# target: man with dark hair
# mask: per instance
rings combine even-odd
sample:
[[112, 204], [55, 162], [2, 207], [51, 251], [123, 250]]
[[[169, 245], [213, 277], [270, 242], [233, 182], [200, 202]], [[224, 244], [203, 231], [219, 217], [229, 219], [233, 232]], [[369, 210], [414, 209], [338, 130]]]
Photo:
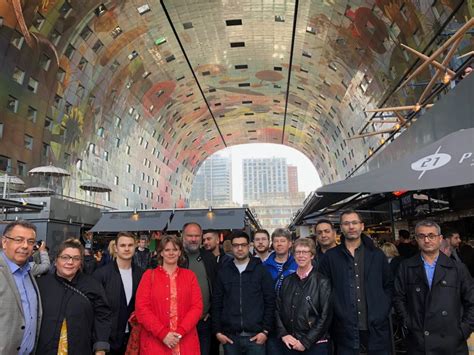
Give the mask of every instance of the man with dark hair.
[[212, 253], [201, 247], [202, 241], [202, 228], [197, 222], [190, 222], [183, 225], [183, 241], [185, 264], [179, 266], [192, 270], [196, 275], [201, 291], [203, 303], [203, 314], [197, 326], [198, 336], [199, 336], [201, 355], [207, 355], [210, 353], [211, 339], [212, 334], [210, 318], [211, 299], [213, 290], [213, 286], [217, 271], [217, 263], [215, 258]]
[[275, 294], [272, 279], [259, 259], [251, 257], [249, 252], [250, 238], [244, 231], [236, 231], [231, 235], [231, 240], [234, 257], [233, 262], [226, 263], [218, 272], [213, 296], [212, 309], [212, 319], [214, 333], [223, 346], [226, 355], [241, 354], [265, 355], [265, 345], [269, 331], [273, 328], [275, 307]]
[[110, 354], [117, 355], [123, 355], [125, 352], [131, 328], [127, 321], [135, 308], [135, 299], [137, 288], [143, 274], [144, 270], [137, 265], [133, 263], [136, 243], [134, 234], [127, 232], [119, 232], [115, 239], [115, 247], [116, 259], [112, 262], [99, 269], [94, 272], [93, 277], [99, 281], [104, 288], [108, 302], [112, 312], [112, 316], [111, 320], [112, 326], [109, 342], [110, 344]]
[[468, 349], [466, 341], [474, 330], [474, 284], [464, 264], [451, 259], [440, 251], [440, 246], [443, 238], [438, 223], [426, 220], [418, 222], [415, 228], [416, 239], [420, 249], [419, 253], [409, 259], [402, 261], [396, 278], [395, 287], [394, 305], [408, 331], [407, 344], [408, 354], [468, 354]]
[[145, 270], [151, 267], [151, 253], [149, 249], [147, 247], [147, 242], [148, 240], [146, 236], [141, 236], [138, 242], [138, 245], [135, 251], [134, 258], [134, 263], [142, 269]]
[[336, 240], [336, 231], [333, 224], [330, 220], [326, 219], [319, 219], [314, 226], [314, 231], [316, 235], [317, 245], [317, 254], [324, 254], [328, 250], [336, 246], [337, 245]]
[[469, 271], [472, 277], [474, 274], [474, 249], [470, 246], [462, 242], [460, 234], [457, 230], [451, 229], [444, 232], [444, 237], [448, 242], [451, 248], [451, 258], [457, 261], [465, 264]]
[[332, 337], [337, 348], [337, 354], [359, 354], [359, 352], [367, 352], [371, 355], [389, 355], [391, 339], [389, 320], [393, 287], [392, 273], [384, 253], [376, 247], [371, 239], [363, 234], [364, 224], [360, 214], [355, 211], [344, 211], [339, 218], [342, 232], [341, 244], [327, 251], [322, 258], [320, 265], [320, 272], [329, 278], [333, 287], [334, 303], [334, 315], [332, 327]]
[[255, 256], [260, 258], [262, 262], [265, 262], [271, 254], [270, 249], [270, 235], [268, 231], [264, 229], [258, 229], [254, 234], [254, 249], [256, 253], [256, 255]]
[[33, 353], [37, 344], [40, 329], [42, 314], [41, 302], [39, 290], [31, 271], [31, 267], [28, 261], [33, 252], [33, 248], [36, 243], [36, 227], [31, 223], [19, 220], [8, 224], [5, 229], [2, 239], [2, 251], [0, 251], [0, 354], [28, 354]]
[[219, 232], [214, 230], [207, 230], [203, 235], [203, 248], [210, 252], [215, 256], [218, 266], [220, 266], [226, 262], [231, 261], [232, 257], [224, 252], [223, 248], [220, 247], [219, 238]]
[[411, 257], [417, 253], [418, 249], [412, 242], [409, 231], [407, 230], [401, 229], [398, 233], [399, 236], [397, 249], [402, 259], [406, 259]]

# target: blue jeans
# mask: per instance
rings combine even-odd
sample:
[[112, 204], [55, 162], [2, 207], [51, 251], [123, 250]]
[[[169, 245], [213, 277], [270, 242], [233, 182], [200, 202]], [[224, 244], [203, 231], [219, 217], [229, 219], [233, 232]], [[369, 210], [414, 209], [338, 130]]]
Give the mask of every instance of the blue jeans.
[[283, 342], [282, 342], [284, 350], [283, 354], [288, 355], [328, 355], [329, 353], [329, 342], [317, 344], [318, 343], [314, 344], [309, 348], [302, 352], [291, 349], [289, 349], [285, 346]]
[[211, 339], [212, 334], [211, 329], [211, 322], [209, 316], [206, 321], [202, 320], [198, 321], [197, 328], [198, 336], [200, 344], [200, 349], [201, 355], [209, 355], [210, 351]]
[[266, 354], [269, 355], [281, 355], [285, 354], [285, 346], [280, 337], [279, 339], [275, 334], [270, 334], [266, 343]]
[[232, 335], [228, 336], [233, 342], [233, 344], [223, 344], [224, 350], [224, 355], [240, 355], [244, 354], [249, 355], [265, 355], [265, 344], [257, 344], [253, 341], [250, 341], [251, 336], [236, 336]]

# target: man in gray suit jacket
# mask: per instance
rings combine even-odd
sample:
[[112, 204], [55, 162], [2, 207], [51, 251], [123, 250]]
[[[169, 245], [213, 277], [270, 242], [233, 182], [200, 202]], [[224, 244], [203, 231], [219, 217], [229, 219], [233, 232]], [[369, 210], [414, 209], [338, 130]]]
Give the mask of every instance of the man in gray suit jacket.
[[2, 240], [2, 250], [0, 254], [0, 354], [5, 355], [19, 354], [20, 355], [33, 353], [38, 338], [41, 322], [42, 313], [40, 295], [36, 282], [30, 271], [29, 259], [33, 252], [33, 247], [36, 242], [36, 227], [31, 223], [24, 221], [15, 221], [6, 226]]

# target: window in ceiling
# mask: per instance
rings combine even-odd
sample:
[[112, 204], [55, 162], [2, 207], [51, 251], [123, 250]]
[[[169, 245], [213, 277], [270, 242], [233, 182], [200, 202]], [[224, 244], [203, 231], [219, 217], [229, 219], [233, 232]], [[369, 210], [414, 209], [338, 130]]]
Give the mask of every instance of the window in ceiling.
[[152, 72], [146, 71], [142, 74], [142, 78], [145, 79], [152, 74], [150, 73]]
[[277, 84], [274, 84], [274, 88], [279, 89], [281, 88], [281, 85]]
[[151, 112], [154, 110], [154, 105], [150, 105], [148, 109], [150, 113]]
[[250, 83], [239, 83], [238, 86], [241, 87], [250, 87]]
[[255, 121], [246, 121], [246, 124], [255, 124]]
[[192, 22], [185, 22], [184, 24], [183, 22], [183, 27], [185, 30], [193, 28], [193, 26]]
[[136, 58], [137, 56], [138, 58], [138, 52], [135, 50], [133, 50], [128, 56], [128, 58], [130, 61]]
[[338, 101], [340, 104], [342, 101], [342, 100], [337, 94], [335, 97], [336, 101]]
[[114, 72], [117, 70], [120, 65], [120, 63], [116, 60], [114, 60], [114, 61], [110, 67], [111, 71]]
[[285, 16], [281, 15], [275, 15], [275, 22], [285, 22]]
[[230, 45], [231, 48], [244, 47], [245, 47], [245, 42], [231, 42]]
[[351, 110], [351, 111], [355, 111], [355, 110], [353, 105], [350, 101], [349, 104], [348, 104]]
[[240, 19], [232, 19], [230, 20], [226, 20], [226, 26], [238, 26], [242, 25], [242, 20]]
[[235, 65], [235, 69], [237, 70], [244, 69], [248, 69], [248, 65], [246, 64], [243, 64], [239, 65]]
[[248, 116], [254, 115], [254, 113], [252, 112], [248, 112], [243, 115]]
[[186, 97], [190, 97], [194, 95], [193, 94], [195, 93], [191, 92], [187, 94], [186, 93]]
[[104, 15], [107, 10], [106, 6], [103, 3], [99, 5], [94, 11], [95, 15], [99, 17], [103, 15]]
[[348, 89], [349, 84], [343, 79], [341, 82], [341, 84], [345, 87], [343, 88]]
[[274, 66], [274, 71], [282, 71], [282, 67], [278, 66]]
[[203, 76], [207, 76], [211, 74], [211, 72], [209, 71], [206, 71], [202, 72], [202, 74]]
[[306, 32], [312, 34], [316, 34], [316, 29], [314, 27], [308, 26], [306, 28]]
[[211, 88], [210, 87], [209, 92], [214, 92], [217, 90], [215, 88]]
[[308, 69], [301, 67], [300, 70], [301, 72], [308, 73], [309, 72]]
[[242, 104], [252, 104], [252, 101], [250, 100], [246, 100], [242, 101]]
[[91, 36], [92, 32], [92, 30], [86, 25], [83, 29], [80, 34], [80, 36], [85, 42]]
[[299, 86], [297, 86], [297, 89], [304, 91], [305, 89], [303, 87]]
[[335, 72], [337, 71], [337, 67], [334, 63], [330, 63], [329, 62], [328, 67]]
[[170, 62], [176, 59], [174, 55], [171, 55], [165, 58], [166, 62]]
[[144, 4], [144, 5], [137, 7], [137, 10], [140, 15], [143, 15], [151, 11], [150, 6], [148, 4]]
[[302, 56], [304, 57], [311, 58], [312, 56], [310, 52], [306, 50], [302, 50]]
[[258, 131], [254, 130], [248, 130], [248, 133], [255, 133]]
[[111, 33], [112, 38], [115, 39], [120, 35], [123, 33], [123, 32], [120, 26], [116, 26], [118, 27], [115, 27], [113, 31]]

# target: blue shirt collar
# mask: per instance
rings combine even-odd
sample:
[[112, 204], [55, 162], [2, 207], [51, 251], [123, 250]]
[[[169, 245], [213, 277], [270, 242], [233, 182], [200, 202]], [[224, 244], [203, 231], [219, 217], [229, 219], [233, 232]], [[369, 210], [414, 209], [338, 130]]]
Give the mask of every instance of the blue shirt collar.
[[433, 264], [430, 264], [424, 259], [422, 254], [420, 253], [421, 258], [425, 266], [435, 267], [436, 266], [439, 255], [434, 259]]

